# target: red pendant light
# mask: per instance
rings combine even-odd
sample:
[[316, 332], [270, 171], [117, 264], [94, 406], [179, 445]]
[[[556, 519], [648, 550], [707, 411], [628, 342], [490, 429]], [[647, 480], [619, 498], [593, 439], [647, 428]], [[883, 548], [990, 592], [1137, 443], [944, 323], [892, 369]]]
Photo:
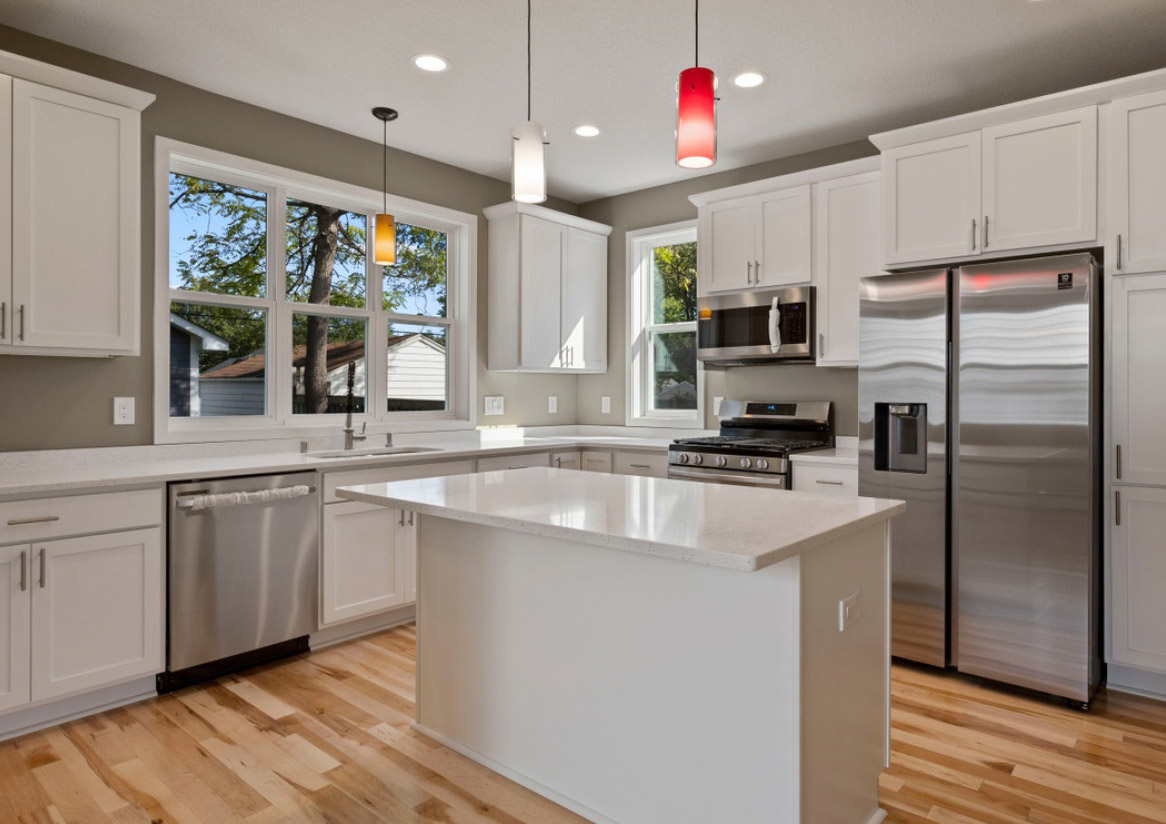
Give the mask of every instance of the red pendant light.
[[677, 164], [686, 168], [706, 168], [715, 164], [717, 147], [716, 136], [716, 77], [713, 70], [699, 66], [699, 0], [695, 0], [696, 12], [696, 47], [694, 51], [694, 66], [682, 71], [679, 76], [676, 140]]

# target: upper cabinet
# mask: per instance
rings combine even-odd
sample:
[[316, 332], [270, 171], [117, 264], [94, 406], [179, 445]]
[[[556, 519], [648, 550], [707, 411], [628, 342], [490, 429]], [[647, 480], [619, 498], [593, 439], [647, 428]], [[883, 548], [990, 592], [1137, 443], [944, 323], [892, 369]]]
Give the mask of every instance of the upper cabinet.
[[507, 202], [484, 210], [489, 222], [489, 369], [504, 371], [596, 373], [607, 369], [607, 238], [612, 228], [540, 207]]
[[807, 184], [775, 188], [759, 194], [708, 201], [700, 210], [698, 229], [700, 240], [698, 248], [698, 294], [706, 294], [762, 287], [767, 288], [810, 283], [812, 279], [811, 186]]
[[883, 152], [885, 262], [892, 266], [999, 253], [1096, 242], [1097, 238], [1098, 123], [1096, 106], [1087, 106], [958, 134], [885, 148]]
[[12, 252], [0, 258], [0, 353], [84, 356], [135, 355], [139, 351], [140, 281], [140, 112], [154, 96], [0, 52], [0, 83], [0, 247]]
[[1110, 149], [1109, 153], [1110, 205], [1109, 222], [1112, 229], [1107, 240], [1107, 259], [1113, 261], [1112, 271], [1119, 273], [1140, 273], [1166, 270], [1166, 90], [1117, 100], [1110, 108]]

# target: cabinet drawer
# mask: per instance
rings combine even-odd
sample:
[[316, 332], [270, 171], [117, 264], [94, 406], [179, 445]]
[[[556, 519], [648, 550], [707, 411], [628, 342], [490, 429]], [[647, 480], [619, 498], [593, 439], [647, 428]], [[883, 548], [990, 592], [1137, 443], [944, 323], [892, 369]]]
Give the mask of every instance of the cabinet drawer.
[[549, 453], [543, 452], [542, 453], [487, 457], [477, 459], [477, 472], [485, 472], [538, 466], [545, 467], [550, 465], [550, 458]]
[[804, 465], [795, 463], [793, 469], [793, 490], [822, 495], [852, 497], [858, 495], [858, 467], [831, 467], [816, 465]]
[[25, 543], [67, 536], [97, 533], [161, 525], [163, 516], [163, 494], [162, 487], [141, 490], [58, 497], [0, 503], [0, 544]]
[[614, 456], [614, 472], [618, 474], [641, 475], [659, 477], [666, 477], [668, 470], [668, 456], [664, 454], [636, 453], [616, 452]]
[[582, 454], [582, 469], [586, 471], [611, 473], [613, 464], [611, 452], [600, 452], [584, 451]]
[[383, 483], [392, 481], [463, 474], [471, 474], [474, 470], [472, 460], [446, 461], [404, 466], [390, 466], [372, 467], [364, 469], [329, 472], [324, 475], [323, 486], [324, 490], [323, 503], [332, 503], [346, 500], [337, 496], [335, 491], [337, 487], [376, 483]]

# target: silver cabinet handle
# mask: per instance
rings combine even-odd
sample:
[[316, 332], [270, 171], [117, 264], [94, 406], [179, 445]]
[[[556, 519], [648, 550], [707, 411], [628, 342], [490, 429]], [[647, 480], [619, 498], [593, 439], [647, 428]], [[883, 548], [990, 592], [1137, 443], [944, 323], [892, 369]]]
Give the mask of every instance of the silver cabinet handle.
[[752, 284], [752, 265], [753, 265], [751, 261], [747, 261], [747, 284]]
[[6, 338], [6, 302], [0, 302], [0, 339]]
[[843, 486], [845, 482], [836, 481], [819, 480], [814, 481], [818, 484], [825, 485], [839, 486]]
[[1119, 443], [1115, 448], [1115, 472], [1117, 480], [1122, 478], [1122, 448]]
[[977, 221], [974, 217], [971, 222], [971, 250], [976, 252], [977, 246]]
[[13, 526], [33, 524], [53, 522], [60, 520], [60, 516], [50, 515], [43, 515], [24, 518], [11, 519], [7, 521], [7, 526]]
[[1118, 233], [1116, 241], [1116, 268], [1119, 272], [1122, 268], [1122, 235]]
[[825, 337], [823, 333], [819, 333], [818, 337], [819, 341], [819, 355], [823, 357], [826, 353]]
[[20, 591], [27, 591], [27, 576], [28, 554], [27, 550], [22, 550], [20, 554]]
[[23, 304], [19, 308], [19, 340], [24, 341], [24, 326], [25, 308]]
[[46, 588], [46, 550], [43, 546], [39, 551], [40, 570], [39, 579], [39, 585], [42, 589]]
[[403, 509], [399, 511], [399, 520], [398, 524], [401, 528], [405, 526], [405, 512]]
[[556, 468], [561, 468], [562, 462], [562, 458], [557, 456], [556, 456], [555, 460], [555, 464]]
[[1121, 494], [1120, 490], [1115, 490], [1115, 502], [1114, 506], [1115, 520], [1115, 526], [1121, 526]]
[[982, 248], [987, 249], [989, 245], [989, 218], [986, 214], [984, 218], [983, 229]]
[[760, 285], [760, 276], [761, 262], [754, 260], [754, 281], [755, 285]]
[[414, 526], [415, 522], [415, 514], [412, 510], [409, 513], [409, 526]]
[[629, 468], [640, 469], [651, 469], [650, 465], [634, 464], [629, 464]]

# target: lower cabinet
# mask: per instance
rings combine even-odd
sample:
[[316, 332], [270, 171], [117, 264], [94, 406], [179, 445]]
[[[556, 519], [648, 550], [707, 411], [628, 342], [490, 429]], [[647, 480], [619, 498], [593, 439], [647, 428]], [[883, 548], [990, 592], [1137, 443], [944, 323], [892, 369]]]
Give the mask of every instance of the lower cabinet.
[[416, 527], [413, 513], [360, 502], [326, 504], [323, 509], [321, 625], [327, 626], [383, 611], [415, 600], [415, 573]]
[[668, 458], [667, 454], [615, 452], [613, 462], [613, 471], [617, 474], [637, 475], [657, 477], [666, 477], [668, 472]]
[[1166, 535], [1166, 488], [1121, 487], [1114, 490], [1115, 517], [1110, 532], [1110, 579], [1109, 608], [1111, 612], [1112, 645], [1108, 659], [1110, 663], [1130, 666], [1166, 674], [1166, 554], [1161, 536]]
[[601, 452], [583, 451], [581, 457], [581, 467], [585, 471], [612, 473], [612, 463], [612, 453], [608, 452]]
[[62, 539], [0, 548], [0, 585], [4, 586], [0, 614], [0, 710], [87, 690], [158, 672], [163, 668], [163, 562], [160, 529], [146, 529]]
[[484, 472], [497, 471], [530, 467], [546, 467], [551, 465], [550, 454], [546, 452], [484, 457], [477, 460], [477, 472]]
[[846, 497], [854, 497], [858, 495], [858, 467], [803, 464], [795, 461], [792, 470], [792, 490], [802, 492], [807, 492], [822, 495]]
[[551, 453], [551, 466], [555, 468], [579, 470], [582, 468], [581, 457], [581, 452], [561, 452], [557, 453]]

